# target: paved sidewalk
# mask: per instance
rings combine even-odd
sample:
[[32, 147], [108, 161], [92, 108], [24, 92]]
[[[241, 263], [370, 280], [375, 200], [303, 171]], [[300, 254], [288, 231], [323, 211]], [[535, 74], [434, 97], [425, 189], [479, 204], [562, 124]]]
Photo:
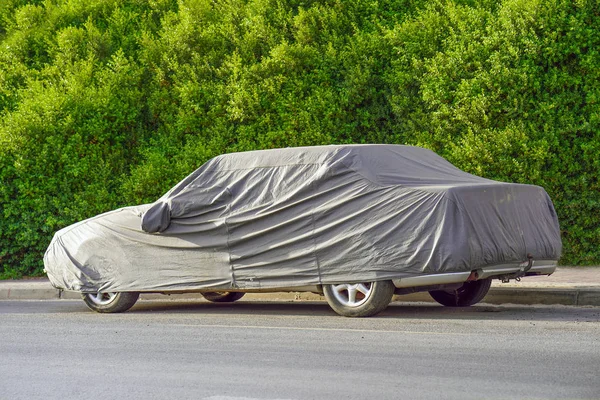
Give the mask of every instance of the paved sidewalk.
[[[600, 306], [600, 266], [596, 267], [559, 267], [553, 275], [549, 276], [530, 277], [524, 278], [519, 282], [514, 281], [504, 284], [497, 280], [493, 281], [492, 287], [483, 302], [490, 304], [558, 304], [576, 306]], [[65, 292], [53, 288], [47, 279], [43, 278], [0, 281], [0, 300], [39, 300], [62, 299], [80, 299], [79, 293]], [[310, 293], [273, 293], [247, 294], [243, 300], [254, 301], [284, 301], [325, 300], [322, 296]], [[201, 295], [196, 293], [166, 296], [158, 294], [148, 294], [142, 295], [142, 299], [155, 300], [162, 299], [167, 300], [202, 299]], [[433, 301], [426, 291], [409, 295], [395, 296], [394, 301], [422, 301], [429, 302]]]

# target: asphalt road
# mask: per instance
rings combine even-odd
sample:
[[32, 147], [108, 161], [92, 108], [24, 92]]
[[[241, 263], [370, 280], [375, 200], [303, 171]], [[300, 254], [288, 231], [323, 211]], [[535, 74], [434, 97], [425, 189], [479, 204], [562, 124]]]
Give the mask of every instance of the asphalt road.
[[451, 309], [429, 304], [394, 304], [378, 317], [366, 319], [350, 319], [337, 316], [323, 303], [256, 303], [242, 302], [231, 305], [196, 302], [142, 301], [128, 313], [105, 315], [89, 312], [81, 301], [0, 301], [0, 399], [81, 399], [85, 398], [136, 399], [346, 399], [491, 398], [600, 398], [600, 308], [509, 306], [480, 305], [464, 309]]

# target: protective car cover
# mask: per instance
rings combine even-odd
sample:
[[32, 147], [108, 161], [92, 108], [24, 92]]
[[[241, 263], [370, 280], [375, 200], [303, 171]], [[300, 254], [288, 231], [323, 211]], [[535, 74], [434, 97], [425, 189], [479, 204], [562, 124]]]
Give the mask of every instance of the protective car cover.
[[231, 288], [258, 289], [379, 280], [426, 274], [469, 271], [487, 265], [524, 262], [530, 252], [536, 260], [557, 260], [561, 252], [560, 231], [555, 211], [546, 191], [537, 186], [496, 182], [465, 173], [431, 151], [418, 147], [391, 145], [346, 145], [279, 149], [222, 155], [207, 162], [153, 204], [119, 209], [75, 224], [57, 232], [44, 257], [46, 271], [53, 285], [59, 288], [86, 292], [107, 291], [170, 291]]

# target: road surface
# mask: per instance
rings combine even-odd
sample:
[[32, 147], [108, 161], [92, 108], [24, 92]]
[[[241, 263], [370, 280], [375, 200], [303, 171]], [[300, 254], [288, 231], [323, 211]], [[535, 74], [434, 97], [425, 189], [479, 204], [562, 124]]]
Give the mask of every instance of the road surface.
[[0, 301], [0, 399], [208, 399], [215, 400], [282, 399], [397, 399], [442, 398], [446, 399], [567, 398], [600, 399], [600, 308], [478, 305], [470, 308], [452, 309], [430, 304], [393, 304], [376, 318], [353, 319], [336, 316], [323, 302], [285, 302], [218, 304], [203, 302], [141, 301], [129, 312], [122, 314], [99, 314], [89, 311], [81, 301]]

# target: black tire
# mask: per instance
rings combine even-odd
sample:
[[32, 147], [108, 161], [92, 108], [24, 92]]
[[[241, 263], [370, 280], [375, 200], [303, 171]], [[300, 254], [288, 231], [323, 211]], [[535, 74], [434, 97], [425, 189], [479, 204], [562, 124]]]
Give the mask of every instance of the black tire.
[[223, 303], [234, 302], [242, 298], [246, 294], [243, 292], [204, 292], [202, 294], [205, 299], [212, 302]]
[[[323, 292], [328, 303], [333, 310], [340, 315], [347, 317], [369, 317], [378, 314], [388, 306], [391, 301], [395, 288], [391, 281], [379, 281], [375, 282], [368, 282], [356, 284], [343, 284], [323, 285]], [[350, 294], [354, 291], [354, 295]]]
[[434, 300], [443, 305], [449, 307], [464, 307], [473, 305], [483, 300], [490, 288], [491, 282], [491, 278], [474, 281], [466, 282], [458, 289], [451, 291], [438, 290], [436, 291], [429, 291], [429, 293]]
[[92, 310], [101, 313], [118, 313], [126, 311], [132, 307], [135, 304], [139, 297], [139, 292], [121, 292], [117, 293], [82, 293], [82, 298], [87, 306]]

